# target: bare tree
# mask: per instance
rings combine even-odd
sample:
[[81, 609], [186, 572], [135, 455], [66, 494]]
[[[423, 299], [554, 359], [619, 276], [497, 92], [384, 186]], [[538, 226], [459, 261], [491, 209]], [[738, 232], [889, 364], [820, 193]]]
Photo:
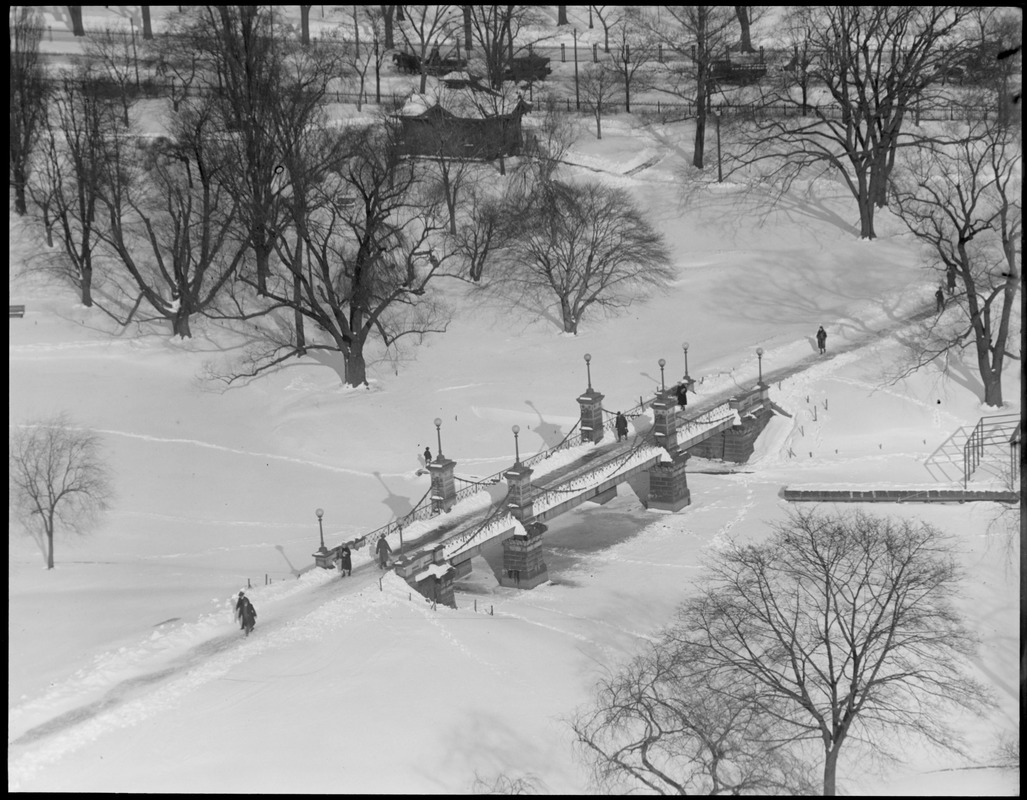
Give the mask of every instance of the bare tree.
[[48, 569], [54, 569], [54, 535], [58, 526], [83, 534], [108, 506], [112, 496], [111, 481], [99, 438], [91, 432], [74, 428], [65, 413], [54, 417], [18, 427], [11, 433], [9, 455], [9, 478], [10, 506], [37, 542], [46, 559]]
[[538, 94], [530, 117], [531, 127], [526, 129], [523, 163], [534, 171], [536, 182], [545, 183], [551, 181], [578, 133], [576, 119], [565, 111], [561, 99], [551, 92], [543, 91]]
[[1022, 206], [1020, 183], [1022, 163], [1019, 129], [984, 119], [952, 131], [952, 137], [931, 147], [907, 151], [891, 188], [896, 213], [925, 248], [930, 265], [938, 271], [939, 281], [958, 289], [958, 314], [947, 314], [930, 323], [928, 335], [917, 336], [915, 368], [953, 351], [972, 346], [983, 387], [985, 405], [1003, 405], [1002, 374], [1006, 358], [1023, 358], [1015, 347], [1014, 315], [1021, 278]]
[[603, 29], [604, 33], [604, 53], [610, 53], [610, 32], [621, 23], [626, 10], [625, 6], [610, 6], [590, 5], [590, 18], [592, 13], [598, 18]]
[[647, 651], [599, 681], [591, 704], [575, 716], [572, 726], [584, 760], [591, 766], [595, 785], [602, 793], [629, 794], [640, 789], [659, 794], [815, 794], [815, 782], [801, 759], [788, 746], [776, 716], [762, 706], [759, 688], [753, 681], [727, 683], [728, 677], [704, 669], [701, 653], [673, 633], [661, 636]]
[[127, 129], [131, 123], [129, 113], [133, 102], [138, 92], [138, 69], [129, 39], [120, 31], [108, 29], [92, 34], [86, 41], [84, 47], [86, 54], [91, 60], [100, 65], [110, 85], [121, 104], [124, 124]]
[[731, 33], [736, 20], [731, 6], [665, 6], [662, 11], [659, 24], [653, 25], [654, 20], [649, 17], [651, 36], [679, 57], [668, 64], [667, 84], [655, 87], [665, 93], [694, 103], [696, 128], [692, 165], [702, 170], [704, 164], [706, 127], [712, 96], [716, 88], [712, 77], [713, 63], [727, 57]]
[[50, 114], [47, 118], [39, 174], [34, 182], [33, 194], [43, 214], [49, 238], [55, 230], [61, 253], [53, 260], [59, 274], [69, 279], [78, 290], [84, 307], [92, 307], [94, 257], [100, 245], [103, 220], [101, 199], [109, 173], [111, 140], [125, 133], [119, 118], [104, 94], [102, 81], [93, 65], [84, 65], [62, 75], [52, 97]]
[[154, 66], [156, 75], [167, 81], [166, 86], [174, 111], [178, 112], [182, 102], [188, 98], [190, 91], [201, 78], [200, 67], [210, 68], [210, 59], [203, 52], [205, 48], [192, 46], [196, 39], [194, 14], [191, 10], [171, 14], [164, 19], [165, 35], [150, 40], [144, 44], [144, 55]]
[[440, 50], [453, 34], [456, 24], [456, 6], [446, 5], [405, 5], [406, 22], [399, 27], [402, 37], [408, 50], [418, 57], [420, 76], [419, 91], [422, 95], [426, 90], [428, 69], [433, 56], [436, 61], [441, 57]]
[[27, 214], [26, 191], [31, 169], [32, 158], [46, 114], [47, 89], [45, 71], [40, 59], [39, 48], [43, 27], [41, 12], [31, 7], [13, 7], [9, 19], [10, 101], [9, 178], [15, 193], [15, 212], [20, 215]]
[[[302, 206], [292, 202], [289, 207], [302, 208], [306, 217], [292, 220], [300, 235], [297, 244], [287, 235], [276, 241], [282, 263], [290, 272], [267, 286], [267, 299], [301, 314], [327, 336], [327, 341], [306, 343], [306, 352], [317, 350], [341, 353], [345, 362], [345, 384], [356, 387], [367, 383], [365, 348], [374, 339], [389, 347], [410, 336], [416, 340], [431, 332], [444, 332], [447, 321], [430, 283], [448, 274], [447, 265], [455, 257], [436, 244], [442, 241], [446, 223], [442, 207], [424, 192], [419, 168], [397, 156], [392, 134], [384, 125], [338, 132], [327, 128], [307, 132], [310, 138], [296, 157], [305, 161], [288, 179], [291, 193], [306, 193]], [[280, 345], [264, 349], [247, 374], [228, 377], [227, 382], [270, 369], [295, 353], [295, 347]], [[291, 248], [305, 247], [307, 268], [304, 272]], [[244, 274], [240, 280], [253, 287], [252, 279]], [[333, 153], [333, 164], [320, 160]], [[293, 290], [298, 280], [300, 292]]]
[[511, 291], [534, 309], [544, 309], [556, 303], [563, 332], [576, 333], [585, 313], [597, 309], [613, 311], [626, 307], [667, 283], [672, 276], [666, 247], [661, 237], [647, 222], [626, 191], [597, 183], [565, 184], [555, 181], [539, 187], [540, 191], [530, 196], [521, 213], [521, 228], [508, 248], [508, 264], [495, 284], [496, 291]]
[[481, 57], [489, 85], [495, 90], [500, 90], [510, 62], [519, 54], [547, 37], [538, 37], [528, 42], [522, 34], [525, 29], [543, 26], [544, 20], [535, 6], [492, 6], [465, 6], [465, 29], [470, 31], [470, 39], [481, 52]]
[[596, 138], [602, 140], [602, 129], [601, 125], [604, 108], [609, 112], [609, 107], [620, 91], [620, 76], [614, 66], [605, 60], [598, 63], [587, 63], [581, 72], [580, 83], [580, 92], [583, 106], [592, 115], [596, 122]]
[[235, 274], [249, 246], [245, 236], [236, 236], [240, 206], [225, 187], [229, 175], [236, 166], [232, 150], [216, 146], [217, 115], [207, 99], [185, 107], [172, 123], [173, 139], [140, 145], [136, 155], [126, 149], [111, 152], [118, 159], [116, 180], [109, 181], [103, 198], [107, 219], [102, 235], [130, 276], [136, 289], [158, 316], [171, 322], [173, 335], [191, 338], [190, 317], [212, 306], [224, 286]]
[[85, 35], [83, 24], [82, 10], [82, 6], [70, 6], [68, 8], [70, 17], [72, 24], [73, 35], [77, 37]]
[[[970, 7], [918, 6], [799, 6], [791, 24], [811, 37], [811, 59], [804, 72], [814, 85], [823, 86], [832, 100], [831, 104], [809, 106], [786, 90], [771, 90], [764, 95], [762, 102], [777, 109], [776, 113], [756, 114], [742, 134], [743, 148], [735, 152], [738, 164], [770, 164], [766, 177], [785, 190], [796, 177], [812, 167], [831, 170], [841, 178], [856, 201], [859, 210], [861, 238], [875, 239], [874, 219], [876, 208], [886, 203], [889, 177], [899, 146], [917, 146], [917, 140], [907, 135], [903, 141], [905, 119], [954, 55], [951, 45], [962, 40], [961, 27]], [[786, 113], [789, 105], [813, 117]]]
[[980, 712], [990, 702], [985, 690], [966, 672], [966, 660], [976, 652], [977, 642], [951, 603], [962, 579], [948, 537], [929, 525], [870, 516], [860, 512], [844, 517], [800, 510], [775, 527], [774, 535], [765, 543], [731, 546], [713, 556], [709, 586], [682, 606], [675, 629], [677, 638], [690, 649], [693, 664], [716, 676], [728, 693], [733, 683], [758, 689], [750, 700], [776, 717], [796, 741], [819, 742], [823, 749], [823, 795], [834, 796], [840, 748], [850, 739], [862, 742], [881, 755], [889, 755], [885, 744], [873, 733], [886, 728], [951, 749], [958, 749], [958, 738], [947, 722], [951, 707]]
[[619, 77], [619, 83], [623, 86], [626, 112], [630, 114], [632, 88], [648, 89], [651, 81], [650, 69], [658, 54], [657, 45], [650, 33], [654, 26], [646, 11], [639, 8], [628, 8], [615, 31], [615, 46], [611, 60], [616, 66]]

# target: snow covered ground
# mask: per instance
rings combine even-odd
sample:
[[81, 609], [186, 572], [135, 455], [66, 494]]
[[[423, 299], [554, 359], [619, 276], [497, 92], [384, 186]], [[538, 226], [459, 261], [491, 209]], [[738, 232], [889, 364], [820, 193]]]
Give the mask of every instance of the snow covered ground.
[[[931, 368], [892, 385], [884, 379], [904, 357], [895, 336], [910, 314], [930, 306], [934, 283], [894, 220], [884, 214], [874, 243], [855, 239], [855, 210], [841, 187], [826, 181], [776, 207], [735, 187], [689, 188], [680, 177], [691, 149], [689, 125], [645, 127], [621, 117], [606, 119], [601, 142], [584, 121], [568, 175], [597, 177], [627, 188], [668, 238], [678, 276], [672, 289], [614, 319], [587, 318], [578, 337], [562, 335], [554, 325], [458, 296], [449, 332], [370, 366], [370, 390], [343, 389], [333, 369], [306, 359], [252, 383], [222, 392], [197, 378], [204, 363], [231, 356], [228, 337], [199, 319], [189, 342], [134, 328], [114, 335], [102, 314], [78, 306], [73, 292], [17, 270], [45, 247], [37, 233], [12, 216], [10, 301], [27, 305], [26, 317], [9, 321], [10, 427], [62, 410], [103, 437], [118, 491], [111, 515], [87, 538], [58, 537], [53, 572], [13, 520], [9, 545], [9, 791], [466, 793], [477, 779], [531, 778], [552, 794], [587, 792], [589, 776], [574, 754], [567, 719], [588, 697], [595, 678], [657, 634], [700, 574], [704, 553], [729, 539], [759, 540], [789, 509], [778, 493], [784, 485], [955, 485], [938, 452], [953, 433], [991, 411], [978, 403], [972, 376], [955, 381]], [[627, 486], [607, 506], [586, 505], [553, 521], [544, 539], [550, 582], [526, 593], [498, 586], [501, 549], [488, 550], [458, 587], [456, 610], [428, 605], [395, 575], [379, 573], [365, 550], [355, 552], [352, 578], [313, 568], [321, 506], [329, 547], [408, 512], [427, 489], [429, 477], [415, 474], [424, 446], [436, 447], [433, 419], [440, 416], [443, 448], [459, 475], [487, 475], [513, 464], [512, 424], [521, 425], [521, 455], [556, 445], [574, 424], [589, 352], [593, 384], [609, 409], [628, 408], [658, 387], [661, 356], [674, 376], [684, 371], [683, 340], [700, 396], [756, 382], [758, 345], [775, 402], [793, 416], [773, 419], [749, 464], [733, 474], [704, 474], [693, 460], [692, 505], [677, 514], [648, 513]], [[848, 795], [1018, 795], [1019, 771], [995, 767], [1002, 737], [1018, 737], [1018, 509], [974, 503], [963, 505], [873, 505], [870, 512], [922, 519], [955, 536], [968, 577], [960, 604], [982, 638], [974, 672], [993, 689], [998, 705], [988, 718], [959, 720], [970, 746], [968, 759], [912, 747], [900, 764], [877, 764], [854, 748], [840, 757], [839, 788]], [[234, 594], [247, 586], [259, 615], [255, 633], [244, 639], [231, 616]], [[1007, 376], [1008, 413], [1019, 412], [1016, 366]], [[828, 329], [828, 357], [817, 357], [813, 334], [821, 323]], [[984, 487], [1001, 480], [1000, 458], [975, 482]]]

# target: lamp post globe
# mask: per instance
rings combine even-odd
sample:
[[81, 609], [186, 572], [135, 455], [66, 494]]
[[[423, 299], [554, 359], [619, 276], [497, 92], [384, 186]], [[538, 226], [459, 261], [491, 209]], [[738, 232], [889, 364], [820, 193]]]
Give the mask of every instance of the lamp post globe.
[[660, 368], [661, 376], [661, 391], [665, 390], [664, 370], [666, 363], [666, 359], [660, 358], [658, 362]]
[[588, 390], [591, 390], [590, 363], [592, 356], [588, 353], [584, 354], [584, 359], [586, 364], [588, 385]]

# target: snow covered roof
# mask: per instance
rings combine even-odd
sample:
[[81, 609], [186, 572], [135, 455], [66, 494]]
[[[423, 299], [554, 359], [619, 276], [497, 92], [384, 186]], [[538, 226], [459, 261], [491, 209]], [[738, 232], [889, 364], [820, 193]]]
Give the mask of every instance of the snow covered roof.
[[414, 576], [414, 581], [420, 581], [425, 579], [430, 576], [440, 579], [454, 569], [449, 563], [443, 564], [432, 564], [423, 571]]

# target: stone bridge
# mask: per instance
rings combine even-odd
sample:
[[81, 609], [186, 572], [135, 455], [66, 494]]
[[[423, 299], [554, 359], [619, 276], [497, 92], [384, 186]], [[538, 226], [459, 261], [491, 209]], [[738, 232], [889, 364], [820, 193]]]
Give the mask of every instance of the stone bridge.
[[[777, 408], [770, 400], [768, 386], [763, 382], [720, 403], [713, 402], [685, 404], [694, 381], [686, 375], [678, 384], [665, 388], [626, 413], [634, 429], [625, 440], [617, 440], [613, 416], [602, 408], [603, 395], [590, 386], [578, 398], [580, 420], [560, 445], [521, 461], [519, 452], [512, 467], [457, 491], [456, 462], [439, 453], [427, 466], [432, 479], [429, 492], [409, 515], [348, 543], [352, 546], [374, 545], [381, 536], [398, 537], [398, 555], [393, 564], [396, 572], [426, 598], [455, 606], [453, 583], [471, 571], [471, 559], [490, 543], [503, 542], [501, 585], [529, 590], [549, 579], [541, 547], [546, 522], [586, 502], [604, 503], [615, 497], [619, 485], [641, 473], [648, 473], [647, 508], [676, 512], [692, 502], [685, 467], [691, 455], [743, 463], [751, 456], [755, 441]], [[428, 528], [414, 542], [403, 544], [403, 532], [422, 519]], [[339, 548], [313, 554], [319, 566], [331, 568]], [[473, 496], [480, 502], [466, 502]]]

